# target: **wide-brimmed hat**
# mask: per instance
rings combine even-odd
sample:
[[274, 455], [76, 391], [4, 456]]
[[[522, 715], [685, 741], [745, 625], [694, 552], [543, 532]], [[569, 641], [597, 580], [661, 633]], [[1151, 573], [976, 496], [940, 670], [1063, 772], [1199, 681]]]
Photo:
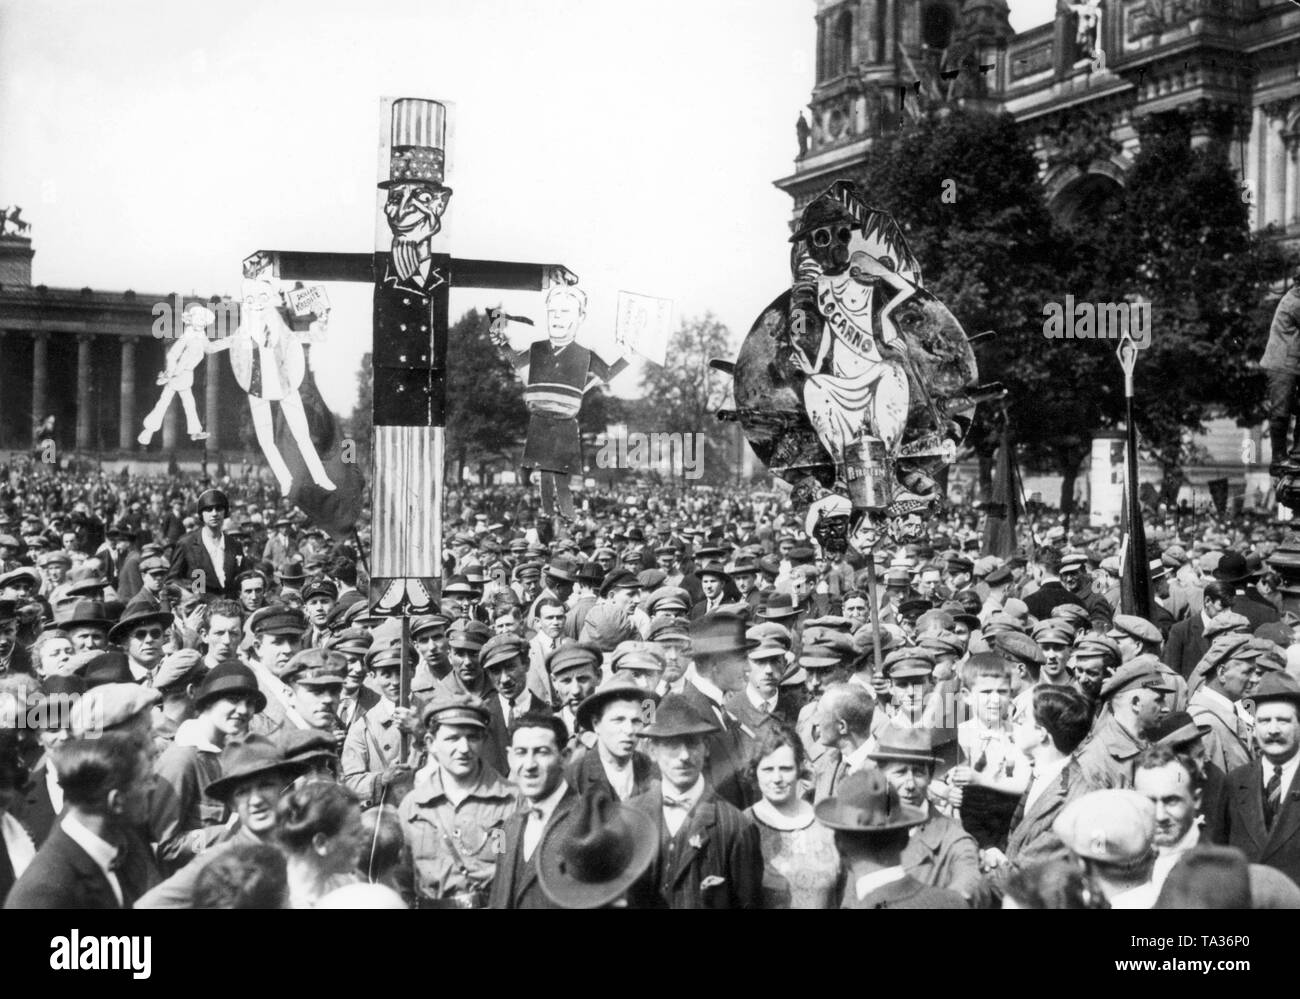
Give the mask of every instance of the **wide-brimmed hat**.
[[784, 593], [775, 593], [768, 600], [765, 606], [756, 615], [766, 620], [775, 620], [779, 621], [786, 620], [796, 617], [800, 612], [794, 605], [791, 595]]
[[927, 729], [905, 727], [889, 724], [877, 734], [877, 747], [867, 757], [878, 762], [891, 761], [913, 762], [937, 765], [942, 761], [933, 753], [933, 732]]
[[107, 630], [113, 624], [102, 601], [78, 599], [70, 601], [55, 608], [54, 618], [49, 627], [66, 629], [76, 627], [95, 627]]
[[592, 730], [595, 717], [599, 715], [604, 706], [612, 701], [619, 700], [635, 701], [641, 703], [647, 700], [657, 704], [660, 696], [653, 691], [640, 687], [629, 681], [617, 679], [610, 679], [601, 684], [596, 690], [579, 704], [575, 712], [576, 726], [578, 730]]
[[537, 853], [539, 885], [547, 898], [560, 907], [570, 909], [594, 909], [607, 905], [622, 896], [653, 862], [659, 843], [655, 823], [648, 815], [628, 805], [618, 803], [601, 791], [583, 797], [581, 809], [573, 822], [557, 822], [544, 834]]
[[849, 774], [839, 785], [835, 795], [816, 804], [815, 816], [826, 827], [844, 832], [864, 834], [891, 832], [923, 824], [928, 818], [925, 812], [902, 803], [896, 790], [879, 770], [869, 769]]
[[273, 774], [281, 774], [286, 783], [303, 770], [301, 765], [287, 760], [279, 747], [269, 739], [258, 735], [250, 735], [244, 738], [227, 744], [222, 751], [220, 762], [222, 777], [208, 784], [204, 791], [208, 796], [220, 800], [226, 799], [239, 784], [252, 777]]
[[746, 619], [737, 614], [718, 612], [700, 617], [691, 623], [690, 630], [693, 652], [696, 657], [704, 655], [724, 655], [730, 653], [744, 653], [757, 646], [758, 642], [745, 636], [748, 628]]
[[682, 695], [668, 694], [659, 705], [655, 713], [654, 722], [640, 733], [643, 738], [658, 739], [679, 738], [689, 736], [702, 736], [718, 731], [719, 726], [710, 718], [703, 717]]
[[137, 627], [148, 624], [156, 624], [165, 630], [173, 624], [173, 616], [169, 611], [154, 610], [142, 607], [123, 616], [110, 629], [108, 635], [109, 641], [118, 644]]

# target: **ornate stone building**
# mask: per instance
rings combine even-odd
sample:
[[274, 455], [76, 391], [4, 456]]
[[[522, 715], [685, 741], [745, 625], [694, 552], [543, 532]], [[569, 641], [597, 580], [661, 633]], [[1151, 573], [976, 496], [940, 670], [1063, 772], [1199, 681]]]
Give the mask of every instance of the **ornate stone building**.
[[1059, 0], [1054, 21], [1018, 34], [1010, 30], [1006, 0], [817, 0], [817, 76], [794, 173], [775, 182], [793, 198], [796, 212], [835, 178], [858, 176], [875, 139], [899, 127], [926, 100], [954, 98], [1009, 112], [1033, 133], [1051, 208], [1063, 219], [1108, 196], [1124, 183], [1147, 118], [1178, 109], [1192, 117], [1194, 143], [1220, 139], [1241, 176], [1256, 228], [1270, 227], [1287, 241], [1300, 238], [1300, 4], [1285, 0]]
[[[194, 395], [208, 440], [193, 444], [184, 432], [180, 399], [173, 399], [160, 433], [148, 449], [136, 442], [144, 416], [159, 399], [154, 377], [163, 369], [168, 340], [159, 337], [163, 308], [175, 312], [176, 330], [180, 330], [178, 310], [199, 298], [189, 296], [56, 288], [31, 284], [31, 264], [34, 252], [29, 226], [8, 216], [0, 221], [0, 449], [26, 450], [32, 446], [35, 426], [50, 416], [55, 418], [53, 439], [59, 450], [112, 458], [176, 457], [189, 460], [238, 448], [241, 408], [228, 401], [243, 399], [224, 354], [211, 355], [195, 372]], [[224, 326], [232, 332], [238, 321], [238, 304], [215, 298], [200, 300], [218, 313]]]

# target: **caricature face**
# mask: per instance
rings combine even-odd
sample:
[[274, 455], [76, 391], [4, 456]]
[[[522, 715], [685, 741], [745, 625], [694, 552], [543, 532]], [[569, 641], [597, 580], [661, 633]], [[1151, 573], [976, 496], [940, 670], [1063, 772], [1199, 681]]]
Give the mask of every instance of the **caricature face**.
[[547, 311], [548, 333], [551, 340], [559, 342], [566, 342], [574, 337], [583, 318], [585, 310], [581, 298], [571, 293], [557, 289], [547, 300]]
[[246, 279], [241, 284], [242, 309], [258, 315], [271, 306], [274, 298], [274, 294], [271, 284], [265, 281], [250, 279]]
[[451, 194], [449, 189], [436, 189], [424, 184], [398, 184], [389, 188], [385, 211], [391, 231], [397, 237], [419, 243], [427, 241], [440, 230], [440, 221]]

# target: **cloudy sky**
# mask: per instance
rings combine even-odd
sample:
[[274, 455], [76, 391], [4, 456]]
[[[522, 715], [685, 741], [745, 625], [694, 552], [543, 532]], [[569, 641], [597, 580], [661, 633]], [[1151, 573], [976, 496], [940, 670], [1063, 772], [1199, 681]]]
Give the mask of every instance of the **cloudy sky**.
[[[292, 0], [178, 4], [172, 0], [0, 0], [0, 204], [20, 204], [34, 228], [34, 282], [163, 296], [168, 293], [237, 294], [240, 259], [259, 247], [368, 252], [374, 243], [380, 96], [426, 96], [455, 103], [455, 134], [447, 180], [456, 192], [444, 220], [451, 252], [460, 256], [563, 262], [578, 274], [591, 299], [587, 338], [598, 345], [607, 338], [620, 288], [673, 299], [676, 317], [715, 313], [739, 337], [789, 278], [784, 244], [790, 201], [770, 182], [792, 172], [796, 143], [793, 124], [813, 84], [813, 0], [665, 0], [643, 5], [596, 0]], [[370, 339], [369, 288], [333, 286], [330, 344], [314, 352], [318, 381], [330, 405], [347, 412], [355, 400], [357, 364]], [[502, 302], [514, 313], [541, 316], [539, 295], [453, 292], [451, 314]], [[1011, 0], [1013, 24], [1019, 31], [1051, 19], [1054, 0]], [[630, 371], [613, 384], [618, 394], [635, 394], [636, 376]]]

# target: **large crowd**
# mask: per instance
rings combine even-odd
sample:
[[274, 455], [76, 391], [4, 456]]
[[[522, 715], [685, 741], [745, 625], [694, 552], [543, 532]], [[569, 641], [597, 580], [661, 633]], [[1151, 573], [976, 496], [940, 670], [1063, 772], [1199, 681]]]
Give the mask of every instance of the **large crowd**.
[[339, 540], [317, 530], [260, 480], [146, 478], [27, 465], [0, 470], [0, 897], [8, 908], [390, 907], [395, 908], [1067, 908], [1300, 907], [1300, 617], [1283, 609], [1284, 579], [1270, 564], [1288, 528], [1268, 521], [1150, 514], [1149, 615], [1122, 613], [1120, 533], [1041, 510], [1006, 557], [984, 554], [981, 513], [955, 509], [931, 522], [927, 544], [883, 545], [868, 557], [823, 552], [781, 493], [640, 488], [589, 496], [573, 522], [548, 523], [525, 488], [464, 489], [448, 494], [442, 585], [436, 612], [405, 620], [376, 616], [367, 597], [366, 526]]

